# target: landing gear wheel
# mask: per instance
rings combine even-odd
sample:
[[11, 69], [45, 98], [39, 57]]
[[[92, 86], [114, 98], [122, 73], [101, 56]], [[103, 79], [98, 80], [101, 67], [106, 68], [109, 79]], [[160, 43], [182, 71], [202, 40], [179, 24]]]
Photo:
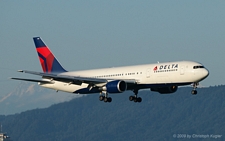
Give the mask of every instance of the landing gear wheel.
[[106, 97], [104, 97], [104, 102], [108, 102], [108, 98]]
[[111, 96], [110, 98], [109, 96], [107, 99], [107, 102], [111, 102], [112, 100]]
[[102, 96], [99, 96], [99, 100], [102, 101], [104, 100], [104, 96], [100, 95]]
[[134, 96], [130, 96], [129, 99], [131, 101], [132, 101], [136, 98]]
[[141, 102], [142, 100], [141, 96], [140, 98], [139, 96], [137, 99], [138, 102]]
[[197, 93], [197, 91], [196, 90], [192, 90], [191, 94], [192, 92], [192, 95], [196, 95]]

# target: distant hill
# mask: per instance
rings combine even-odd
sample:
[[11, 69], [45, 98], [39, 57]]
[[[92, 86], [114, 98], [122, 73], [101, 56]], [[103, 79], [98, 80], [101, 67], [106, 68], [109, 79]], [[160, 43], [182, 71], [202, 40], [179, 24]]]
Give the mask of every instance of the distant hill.
[[[121, 94], [110, 95], [113, 99], [112, 103], [106, 103], [98, 101], [98, 95], [89, 95], [71, 100], [71, 101], [53, 105], [48, 108], [32, 110], [13, 115], [5, 116], [0, 116], [0, 121], [3, 125], [3, 129], [11, 136], [13, 140], [20, 141], [26, 141], [30, 140], [35, 141], [68, 141], [72, 140], [89, 141], [87, 140], [98, 141], [102, 140], [107, 141], [122, 141], [126, 140], [133, 141], [143, 141], [156, 140], [160, 141], [187, 140], [210, 140], [214, 139], [212, 135], [223, 135], [217, 138], [217, 140], [225, 140], [224, 134], [225, 124], [225, 86], [214, 86], [216, 87], [202, 88], [198, 88], [198, 95], [192, 95], [190, 93], [192, 88], [180, 88], [175, 94], [163, 95], [148, 91], [141, 91], [138, 95], [142, 97], [142, 103], [129, 102], [128, 98], [133, 92], [128, 92]], [[191, 135], [191, 139], [187, 139], [187, 135]]]
[[64, 102], [80, 96], [67, 93], [59, 92], [57, 93], [56, 91], [44, 88], [39, 86], [35, 83], [21, 82], [16, 89], [14, 89], [10, 92], [0, 97], [0, 112], [2, 115], [6, 115], [18, 113], [28, 110], [39, 108], [45, 108], [57, 103]]

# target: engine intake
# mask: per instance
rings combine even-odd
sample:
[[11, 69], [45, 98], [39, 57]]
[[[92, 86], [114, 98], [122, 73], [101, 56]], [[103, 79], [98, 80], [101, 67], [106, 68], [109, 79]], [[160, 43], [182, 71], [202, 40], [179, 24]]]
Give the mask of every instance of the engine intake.
[[114, 80], [116, 81], [111, 81], [107, 83], [105, 87], [104, 86], [102, 90], [104, 90], [108, 92], [109, 93], [120, 93], [124, 92], [127, 88], [127, 85], [125, 81], [119, 80]]
[[169, 87], [165, 87], [155, 88], [151, 88], [151, 91], [159, 92], [161, 94], [170, 94], [176, 92], [178, 88], [177, 86], [171, 86]]

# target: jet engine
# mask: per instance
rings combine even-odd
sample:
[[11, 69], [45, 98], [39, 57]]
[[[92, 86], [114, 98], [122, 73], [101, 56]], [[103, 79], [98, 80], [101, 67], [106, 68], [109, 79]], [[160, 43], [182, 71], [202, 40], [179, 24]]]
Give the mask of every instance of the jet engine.
[[177, 86], [171, 86], [169, 87], [165, 87], [155, 88], [151, 88], [151, 91], [159, 92], [161, 94], [170, 94], [176, 92], [178, 88]]
[[113, 81], [111, 81], [106, 84], [102, 89], [103, 91], [107, 91], [109, 93], [120, 93], [124, 92], [127, 88], [127, 85], [125, 81], [117, 80]]

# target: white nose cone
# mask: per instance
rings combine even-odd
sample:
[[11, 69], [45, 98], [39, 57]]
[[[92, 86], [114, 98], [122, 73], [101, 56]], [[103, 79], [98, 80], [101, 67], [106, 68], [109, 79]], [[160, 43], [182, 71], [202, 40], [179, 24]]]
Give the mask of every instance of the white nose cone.
[[204, 79], [209, 75], [209, 71], [207, 69], [203, 69], [202, 71], [203, 79]]

